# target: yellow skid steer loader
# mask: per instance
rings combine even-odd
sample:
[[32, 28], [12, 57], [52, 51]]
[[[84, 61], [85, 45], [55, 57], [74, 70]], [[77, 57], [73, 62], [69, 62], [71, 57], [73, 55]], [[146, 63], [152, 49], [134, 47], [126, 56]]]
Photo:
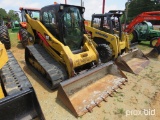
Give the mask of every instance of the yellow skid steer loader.
[[101, 61], [105, 63], [106, 62], [110, 61], [111, 59], [115, 59], [115, 63], [123, 70], [136, 74], [137, 74], [149, 64], [149, 60], [139, 49], [134, 46], [130, 47], [129, 39], [128, 35], [124, 32], [122, 32], [120, 20], [120, 16], [121, 16], [123, 11], [112, 11], [112, 13], [98, 14], [93, 14], [92, 17], [91, 26], [85, 26], [86, 30], [92, 39], [96, 44], [96, 48], [99, 53]]
[[[27, 26], [28, 35], [29, 41], [34, 44], [26, 46], [25, 51], [25, 59], [27, 64], [35, 73], [43, 78], [43, 82], [47, 85], [52, 89], [59, 87], [58, 92], [58, 97], [76, 116], [80, 116], [91, 110], [94, 106], [98, 106], [103, 99], [105, 101], [107, 96], [113, 92], [127, 81], [126, 77], [117, 66], [111, 61], [108, 63], [101, 63], [99, 60], [99, 55], [92, 42], [85, 33], [84, 22], [82, 15], [85, 9], [84, 7], [62, 4], [55, 4], [41, 8], [40, 13], [40, 20], [32, 19], [26, 12]], [[87, 93], [87, 96], [83, 97], [81, 96]]]

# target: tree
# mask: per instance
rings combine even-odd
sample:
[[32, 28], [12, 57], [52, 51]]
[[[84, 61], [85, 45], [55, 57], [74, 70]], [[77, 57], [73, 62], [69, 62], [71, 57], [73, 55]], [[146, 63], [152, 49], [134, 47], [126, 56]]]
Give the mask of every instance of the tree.
[[143, 12], [152, 11], [154, 11], [159, 10], [160, 6], [160, 4], [159, 0], [130, 0], [129, 3], [130, 4], [127, 4], [128, 2], [126, 4], [126, 9], [127, 7], [129, 8], [125, 10], [128, 10], [127, 21], [129, 22], [135, 17], [139, 14]]
[[8, 15], [9, 19], [10, 17], [12, 21], [20, 21], [20, 20], [19, 16], [16, 15], [14, 11], [15, 10], [9, 10]]
[[7, 12], [4, 10], [6, 9], [0, 8], [0, 19], [4, 19], [2, 18], [7, 16]]

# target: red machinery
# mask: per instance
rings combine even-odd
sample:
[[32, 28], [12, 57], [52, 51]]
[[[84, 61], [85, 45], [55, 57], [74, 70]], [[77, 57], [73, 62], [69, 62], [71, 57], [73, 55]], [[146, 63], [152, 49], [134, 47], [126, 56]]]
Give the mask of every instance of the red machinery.
[[130, 33], [134, 30], [134, 27], [135, 25], [144, 21], [151, 20], [160, 20], [160, 11], [153, 11], [151, 12], [144, 12], [135, 17], [126, 28], [127, 29], [124, 29], [125, 32]]
[[38, 8], [32, 8], [20, 7], [19, 9], [21, 12], [21, 18], [22, 22], [20, 22], [20, 28], [18, 34], [18, 38], [21, 42], [24, 47], [27, 45], [28, 45], [28, 34], [26, 28], [27, 24], [25, 16], [26, 13], [28, 13], [31, 17], [32, 18], [36, 20], [39, 20], [39, 16], [40, 12], [39, 14], [40, 9]]

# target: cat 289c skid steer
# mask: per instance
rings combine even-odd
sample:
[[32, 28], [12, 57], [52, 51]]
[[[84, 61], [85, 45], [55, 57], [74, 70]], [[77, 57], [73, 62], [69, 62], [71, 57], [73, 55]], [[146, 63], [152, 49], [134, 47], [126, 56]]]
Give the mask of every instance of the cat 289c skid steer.
[[27, 13], [26, 15], [28, 36], [30, 40], [28, 40], [35, 44], [26, 46], [25, 51], [25, 58], [27, 65], [44, 79], [43, 81], [53, 90], [59, 86], [58, 93], [58, 97], [76, 116], [80, 116], [84, 114], [89, 111], [90, 112], [92, 108], [99, 105], [101, 101], [106, 101], [106, 97], [108, 96], [127, 81], [126, 77], [116, 65], [111, 61], [104, 64], [100, 63], [98, 53], [95, 48], [92, 42], [85, 33], [84, 22], [82, 15], [85, 9], [84, 7], [62, 4], [55, 4], [41, 8], [40, 13], [40, 20], [36, 20], [31, 18]]

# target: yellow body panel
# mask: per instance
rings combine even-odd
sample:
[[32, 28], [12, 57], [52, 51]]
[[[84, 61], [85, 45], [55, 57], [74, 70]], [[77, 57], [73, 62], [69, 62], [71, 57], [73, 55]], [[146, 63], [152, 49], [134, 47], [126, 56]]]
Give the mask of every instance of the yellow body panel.
[[0, 83], [0, 99], [4, 98], [4, 94]]
[[[0, 42], [0, 69], [5, 65], [8, 60], [8, 56], [5, 48], [3, 44]], [[1, 82], [0, 84], [0, 99], [4, 98], [4, 94], [1, 86]]]
[[28, 23], [27, 26], [27, 31], [29, 31], [29, 36], [28, 45], [30, 45], [34, 44], [35, 40], [35, 37], [31, 27]]
[[3, 44], [0, 42], [0, 69], [5, 65], [8, 60], [8, 56], [7, 55], [6, 50]]
[[106, 41], [110, 43], [110, 47], [111, 47], [113, 52], [114, 58], [117, 58], [118, 56], [121, 52], [121, 50], [126, 49], [128, 50], [129, 48], [129, 44], [128, 40], [129, 38], [127, 34], [126, 33], [122, 33], [122, 36], [121, 41], [118, 36], [119, 35], [113, 34], [111, 34], [97, 29], [89, 26], [85, 26], [85, 29], [89, 32], [91, 32], [92, 36], [91, 36], [93, 40], [96, 36], [96, 38], [100, 38], [105, 40]]
[[[27, 27], [27, 31], [28, 31], [31, 36], [32, 34], [32, 39], [35, 39], [34, 35], [33, 30], [35, 30], [43, 36], [46, 40], [49, 45], [43, 43], [43, 45], [51, 56], [55, 58], [58, 61], [62, 63], [66, 66], [68, 73], [70, 77], [73, 75], [74, 69], [75, 68], [83, 65], [90, 62], [95, 61], [98, 63], [99, 57], [97, 52], [91, 40], [84, 34], [84, 43], [85, 41], [83, 48], [81, 48], [85, 51], [77, 54], [73, 54], [69, 47], [64, 45], [52, 35], [40, 21], [36, 20], [30, 18], [28, 14], [27, 16], [26, 14], [28, 22]], [[60, 52], [60, 55], [59, 55], [54, 51], [56, 51]]]

